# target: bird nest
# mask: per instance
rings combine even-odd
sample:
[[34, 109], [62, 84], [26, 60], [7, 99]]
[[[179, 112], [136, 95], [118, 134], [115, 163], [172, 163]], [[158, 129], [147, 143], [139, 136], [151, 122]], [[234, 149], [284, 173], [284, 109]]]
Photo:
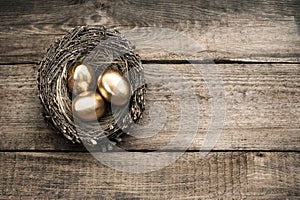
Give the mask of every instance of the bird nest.
[[[134, 52], [134, 48], [129, 41], [124, 38], [117, 30], [110, 31], [102, 27], [76, 27], [53, 44], [48, 50], [47, 54], [40, 64], [38, 75], [38, 87], [40, 99], [44, 108], [44, 115], [48, 122], [54, 126], [57, 131], [73, 143], [87, 144], [93, 146], [100, 144], [103, 139], [107, 138], [111, 141], [120, 141], [122, 135], [135, 123], [141, 118], [145, 105], [144, 101], [145, 89], [143, 69], [139, 56]], [[75, 116], [72, 111], [72, 102], [73, 96], [68, 89], [67, 84], [67, 79], [69, 68], [76, 63], [86, 63], [93, 68], [96, 75], [101, 74], [104, 70], [109, 69], [117, 70], [124, 76], [126, 76], [131, 89], [129, 102], [126, 106], [116, 109], [109, 108], [105, 115], [95, 122], [84, 123]]]

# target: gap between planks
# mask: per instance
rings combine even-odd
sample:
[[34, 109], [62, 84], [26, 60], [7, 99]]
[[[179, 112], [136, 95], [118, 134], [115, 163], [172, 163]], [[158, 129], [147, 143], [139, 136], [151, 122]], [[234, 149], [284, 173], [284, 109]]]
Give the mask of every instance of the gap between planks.
[[[286, 61], [253, 61], [237, 60], [239, 59], [233, 60], [226, 60], [222, 59], [224, 60], [141, 60], [142, 64], [179, 64], [204, 64], [202, 65], [209, 64], [214, 64], [218, 65], [229, 64], [245, 64], [249, 65], [254, 64], [252, 65], [263, 64], [287, 64], [285, 65], [292, 64], [300, 64], [300, 62]], [[17, 65], [31, 65], [29, 64], [35, 65], [39, 65], [40, 62], [33, 62], [27, 61], [29, 62], [10, 62], [6, 63], [4, 62], [0, 62], [0, 66]]]

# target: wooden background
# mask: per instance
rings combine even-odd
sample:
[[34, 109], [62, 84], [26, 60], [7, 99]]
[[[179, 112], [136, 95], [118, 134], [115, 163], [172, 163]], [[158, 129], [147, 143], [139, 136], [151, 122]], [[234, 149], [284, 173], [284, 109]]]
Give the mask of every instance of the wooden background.
[[[187, 1], [103, 0], [0, 0], [0, 92], [1, 100], [0, 113], [0, 199], [59, 199], [93, 198], [98, 199], [241, 199], [300, 199], [300, 36], [300, 0], [235, 0]], [[220, 76], [223, 80], [227, 107], [227, 114], [223, 132], [213, 150], [204, 158], [198, 158], [198, 152], [205, 137], [210, 115], [210, 97], [205, 83], [201, 77], [193, 76], [189, 65], [181, 63], [180, 58], [169, 53], [157, 51], [138, 51], [143, 60], [147, 76], [151, 78], [169, 75], [165, 69], [172, 67], [189, 78], [195, 85], [201, 107], [201, 117], [204, 122], [189, 149], [174, 163], [158, 171], [138, 174], [130, 174], [112, 169], [103, 165], [80, 146], [69, 144], [46, 125], [42, 117], [42, 107], [37, 96], [36, 75], [39, 63], [49, 46], [75, 25], [104, 25], [109, 28], [116, 28], [122, 32], [137, 27], [157, 26], [183, 32], [198, 41], [204, 48], [204, 52], [190, 52], [198, 60], [202, 60], [205, 52], [215, 61]], [[148, 90], [146, 115], [151, 106], [158, 102], [166, 108], [168, 117], [165, 130], [148, 139], [135, 140], [128, 138], [122, 143], [123, 147], [133, 151], [142, 152], [158, 149], [172, 138], [178, 124], [178, 101], [168, 97], [168, 93], [162, 85], [153, 85]], [[176, 76], [171, 75], [164, 81], [176, 84]], [[175, 39], [173, 45], [177, 45]]]

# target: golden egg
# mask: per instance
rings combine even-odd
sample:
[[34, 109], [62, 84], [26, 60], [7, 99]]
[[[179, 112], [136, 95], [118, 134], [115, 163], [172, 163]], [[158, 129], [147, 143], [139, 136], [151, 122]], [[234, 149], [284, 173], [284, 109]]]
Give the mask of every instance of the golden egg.
[[74, 94], [78, 94], [89, 90], [95, 82], [95, 77], [94, 72], [92, 68], [88, 66], [83, 64], [77, 63], [69, 70], [68, 77], [68, 86], [70, 91]]
[[88, 91], [80, 94], [72, 101], [72, 108], [73, 114], [83, 121], [95, 121], [104, 115], [105, 111], [105, 104], [104, 100], [101, 96], [100, 94]]
[[129, 101], [130, 95], [130, 87], [128, 82], [126, 78], [123, 77], [121, 73], [115, 70], [106, 70], [98, 79], [98, 88], [102, 96], [108, 101], [115, 105], [120, 106], [124, 105]]

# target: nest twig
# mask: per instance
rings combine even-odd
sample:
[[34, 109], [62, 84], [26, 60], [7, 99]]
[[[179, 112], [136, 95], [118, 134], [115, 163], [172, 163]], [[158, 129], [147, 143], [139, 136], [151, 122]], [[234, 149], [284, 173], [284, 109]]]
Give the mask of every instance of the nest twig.
[[[76, 27], [52, 45], [48, 51], [46, 56], [41, 62], [38, 74], [38, 84], [39, 96], [43, 105], [46, 119], [64, 136], [73, 143], [82, 143], [92, 145], [98, 145], [104, 137], [114, 141], [120, 140], [120, 136], [134, 123], [138, 121], [142, 116], [144, 108], [144, 101], [145, 89], [143, 69], [140, 59], [134, 52], [134, 48], [119, 32], [106, 30], [104, 27], [87, 27]], [[68, 90], [67, 85], [67, 74], [70, 67], [77, 62], [87, 62], [93, 67], [96, 74], [101, 74], [106, 68], [113, 68], [128, 76], [129, 83], [131, 88], [131, 98], [128, 106], [113, 113], [109, 112], [97, 122], [89, 123], [82, 123], [73, 115], [71, 106], [72, 102], [72, 96]]]

